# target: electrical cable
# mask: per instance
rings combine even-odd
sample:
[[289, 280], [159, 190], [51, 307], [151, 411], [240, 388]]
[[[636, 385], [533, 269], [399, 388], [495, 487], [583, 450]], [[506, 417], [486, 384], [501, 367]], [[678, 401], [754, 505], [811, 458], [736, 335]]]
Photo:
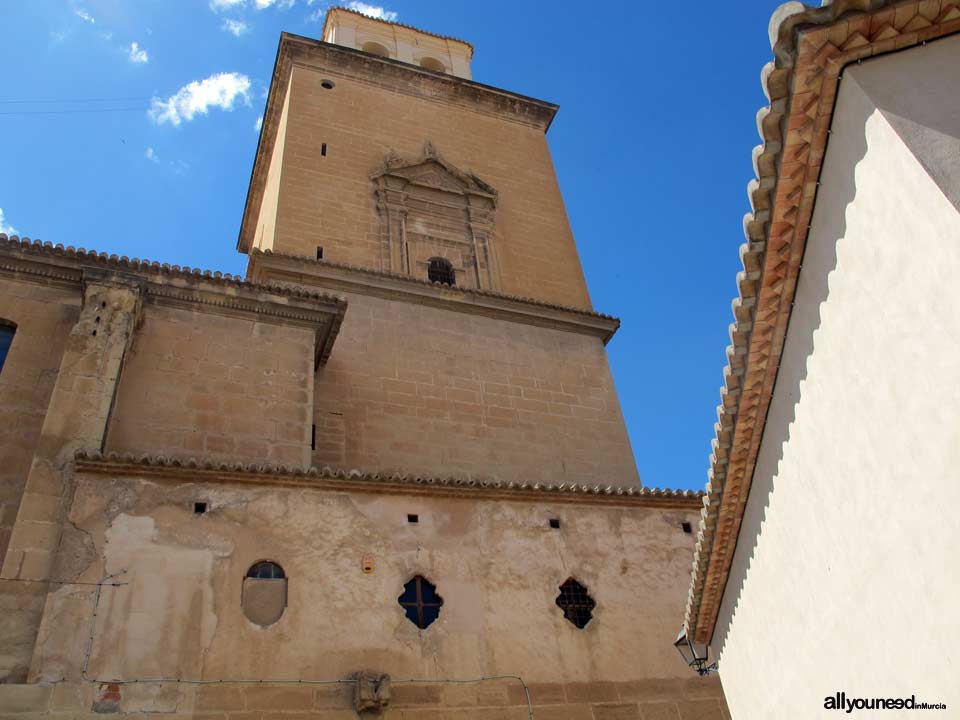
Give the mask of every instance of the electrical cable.
[[41, 111], [37, 110], [23, 111], [10, 111], [0, 112], [0, 116], [18, 116], [41, 115], [56, 115], [86, 113], [130, 112], [135, 111], [146, 111], [150, 108], [144, 107], [135, 107], [133, 108], [95, 108]]
[[152, 99], [148, 97], [123, 97], [119, 98], [88, 98], [66, 99], [28, 99], [6, 100], [0, 100], [0, 105], [17, 104], [41, 104], [56, 103], [69, 104], [101, 102], [125, 102], [146, 101]]

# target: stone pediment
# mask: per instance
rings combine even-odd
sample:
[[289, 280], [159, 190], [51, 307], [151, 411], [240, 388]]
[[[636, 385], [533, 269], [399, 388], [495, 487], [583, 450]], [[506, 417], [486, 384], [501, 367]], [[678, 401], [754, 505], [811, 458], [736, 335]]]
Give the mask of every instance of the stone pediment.
[[374, 181], [389, 177], [399, 178], [413, 184], [435, 189], [464, 195], [468, 194], [489, 197], [495, 202], [496, 192], [493, 188], [475, 175], [460, 169], [444, 160], [428, 141], [425, 145], [423, 157], [412, 161], [405, 160], [391, 153], [386, 159], [384, 168], [371, 176]]

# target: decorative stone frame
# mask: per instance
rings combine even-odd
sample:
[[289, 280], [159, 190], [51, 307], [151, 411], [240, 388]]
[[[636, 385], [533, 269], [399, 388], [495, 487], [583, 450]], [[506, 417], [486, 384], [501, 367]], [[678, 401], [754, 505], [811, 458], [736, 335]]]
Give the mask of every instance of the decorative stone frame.
[[430, 257], [441, 256], [453, 263], [457, 286], [498, 291], [501, 283], [494, 238], [497, 192], [479, 178], [444, 161], [435, 150], [431, 142], [427, 140], [421, 159], [406, 161], [392, 154], [388, 155], [382, 169], [370, 176], [376, 187], [378, 213], [381, 219], [381, 270], [425, 278]]

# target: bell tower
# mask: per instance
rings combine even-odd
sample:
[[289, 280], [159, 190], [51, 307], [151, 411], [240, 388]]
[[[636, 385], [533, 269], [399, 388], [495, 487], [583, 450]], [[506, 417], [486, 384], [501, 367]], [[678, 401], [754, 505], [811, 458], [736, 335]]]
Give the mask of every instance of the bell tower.
[[474, 82], [470, 70], [473, 47], [466, 42], [334, 7], [327, 14], [321, 41], [285, 34], [281, 38], [237, 248], [249, 255], [248, 278], [259, 282], [290, 283], [342, 294], [349, 303], [337, 347], [316, 374], [314, 463], [374, 471], [465, 476], [496, 481], [635, 487], [639, 481], [604, 349], [620, 322], [592, 308], [544, 134], [558, 109], [554, 104]]

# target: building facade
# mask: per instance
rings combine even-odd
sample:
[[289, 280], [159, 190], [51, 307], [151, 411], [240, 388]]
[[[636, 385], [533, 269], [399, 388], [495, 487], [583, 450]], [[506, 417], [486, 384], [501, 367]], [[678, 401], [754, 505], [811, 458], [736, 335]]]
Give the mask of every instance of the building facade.
[[960, 629], [952, 611], [960, 586], [960, 569], [951, 551], [960, 524], [947, 499], [956, 482], [960, 417], [960, 292], [955, 278], [960, 269], [960, 5], [954, 2], [837, 2], [816, 10], [789, 3], [773, 17], [770, 34], [776, 59], [763, 72], [771, 105], [758, 116], [764, 142], [754, 153], [759, 177], [749, 187], [753, 211], [748, 219], [730, 359], [686, 619], [687, 634], [710, 647], [734, 718], [869, 716], [912, 716], [911, 704], [940, 706], [944, 717], [955, 715], [960, 704], [956, 671]]
[[682, 605], [701, 494], [647, 489], [639, 482], [604, 349], [620, 323], [591, 306], [544, 136], [557, 106], [473, 82], [468, 43], [336, 9], [329, 12], [321, 41], [282, 35], [237, 247], [250, 257], [246, 279], [0, 236], [0, 348], [8, 348], [0, 375], [7, 419], [0, 429], [4, 463], [0, 596], [0, 714], [97, 718], [112, 713], [172, 718], [384, 717], [403, 718], [726, 718], [718, 680], [692, 677], [670, 645]]

